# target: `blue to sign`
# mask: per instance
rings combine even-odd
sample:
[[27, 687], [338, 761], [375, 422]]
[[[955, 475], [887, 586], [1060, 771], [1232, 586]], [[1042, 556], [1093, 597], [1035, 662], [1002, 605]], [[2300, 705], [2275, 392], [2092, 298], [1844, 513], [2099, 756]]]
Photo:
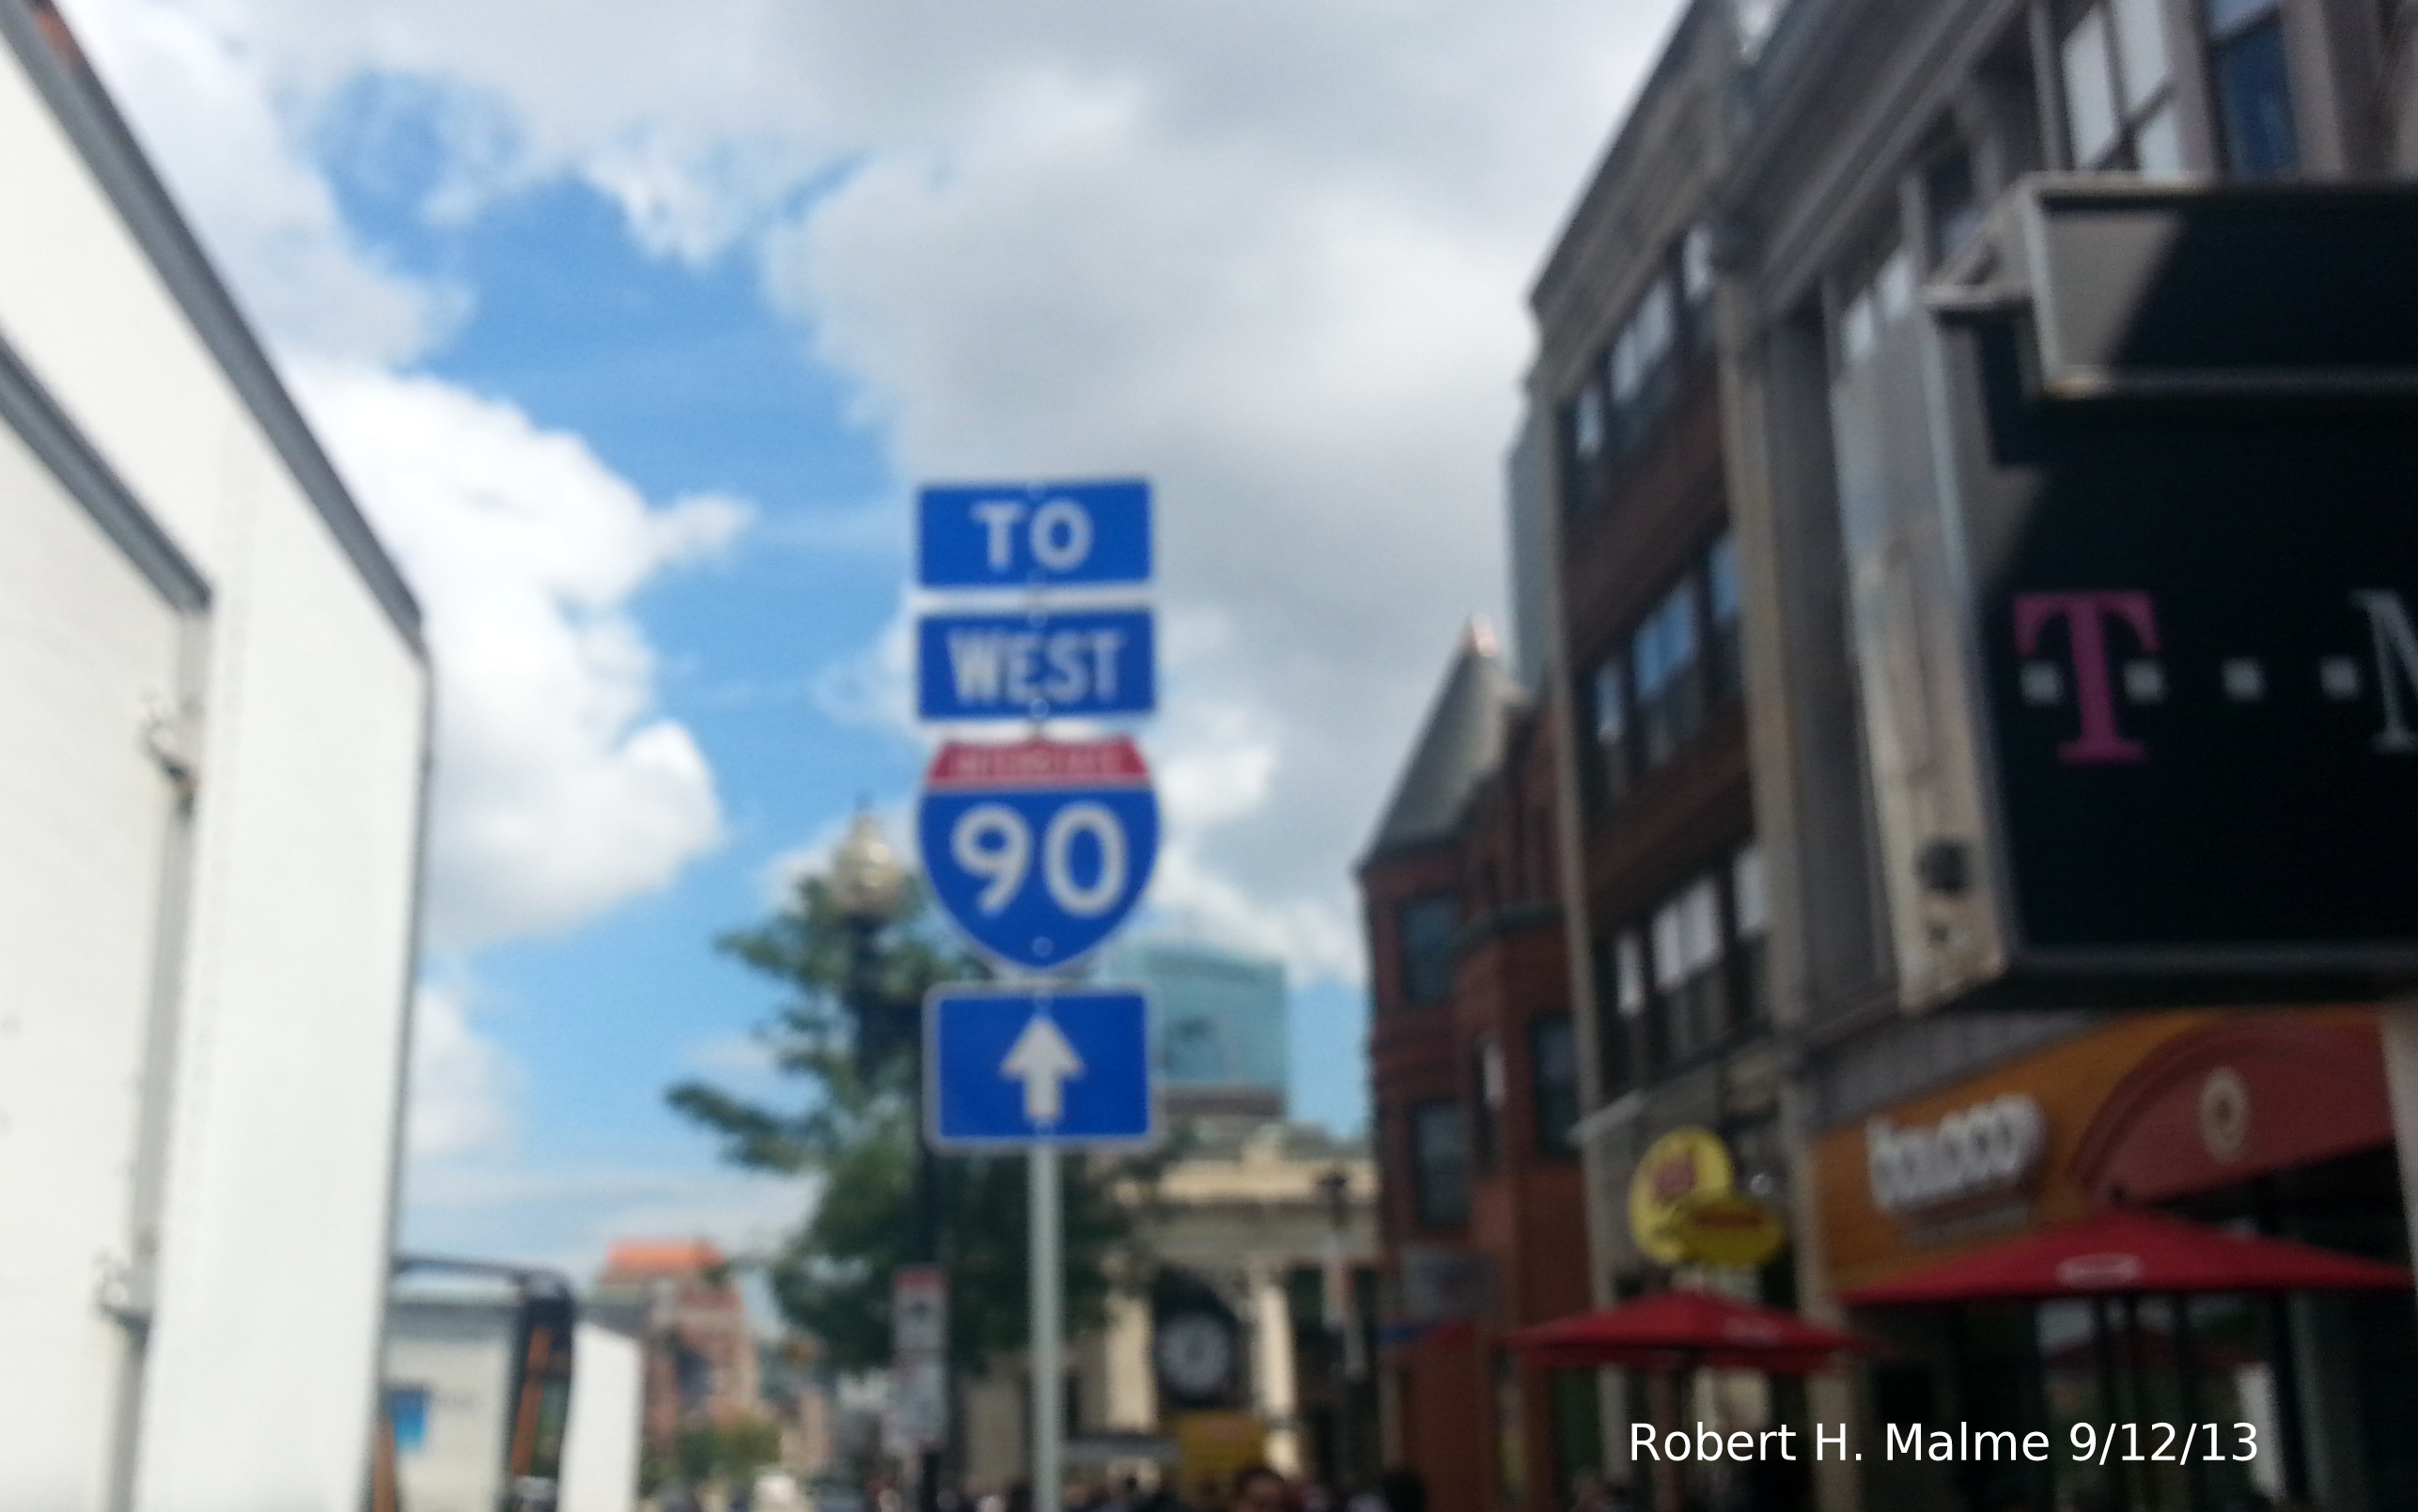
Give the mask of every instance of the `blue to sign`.
[[927, 1120], [935, 1146], [992, 1149], [1129, 1144], [1148, 1140], [1153, 1133], [1147, 999], [1136, 989], [935, 988], [926, 1004]]
[[926, 487], [919, 496], [919, 583], [929, 587], [1004, 587], [1144, 583], [1151, 574], [1148, 484], [1139, 478], [1078, 482]]
[[918, 846], [935, 898], [966, 936], [987, 955], [1011, 967], [1038, 971], [1065, 968], [1104, 943], [1141, 900], [1155, 863], [1161, 819], [1147, 769], [1130, 740], [1070, 744], [1034, 740], [1013, 745], [947, 744], [934, 758], [918, 815]]
[[1059, 613], [931, 615], [918, 624], [919, 715], [929, 721], [1027, 720], [1148, 713], [1155, 706], [1155, 643], [1152, 615], [1145, 609]]

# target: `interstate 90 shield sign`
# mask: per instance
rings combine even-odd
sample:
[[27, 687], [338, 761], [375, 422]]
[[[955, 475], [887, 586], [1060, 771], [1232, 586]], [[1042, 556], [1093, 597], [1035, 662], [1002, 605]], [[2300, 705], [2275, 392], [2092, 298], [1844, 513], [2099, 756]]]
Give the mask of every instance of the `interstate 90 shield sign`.
[[1072, 964], [1105, 943], [1131, 912], [1145, 891], [1159, 848], [1159, 810], [1146, 764], [1130, 738], [1070, 743], [1036, 740], [1011, 744], [946, 743], [940, 749], [928, 773], [918, 821], [920, 850], [935, 897], [964, 934], [984, 953], [1008, 967], [1049, 972]]

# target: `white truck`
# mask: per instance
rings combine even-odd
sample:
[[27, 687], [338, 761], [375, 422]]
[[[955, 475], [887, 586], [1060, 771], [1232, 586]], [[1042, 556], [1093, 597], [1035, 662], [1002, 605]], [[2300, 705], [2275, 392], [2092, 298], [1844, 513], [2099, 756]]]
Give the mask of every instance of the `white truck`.
[[389, 1305], [383, 1365], [384, 1443], [370, 1505], [377, 1512], [632, 1512], [637, 1503], [643, 1382], [639, 1319], [617, 1317], [610, 1308], [585, 1317], [564, 1276], [551, 1270], [490, 1262], [407, 1255], [400, 1259]]
[[391, 1437], [392, 1486], [381, 1479], [372, 1506], [391, 1504], [413, 1512], [553, 1512], [556, 1505], [576, 1354], [577, 1308], [567, 1281], [553, 1271], [471, 1261], [401, 1258], [388, 1305], [383, 1368], [384, 1431]]
[[48, 0], [0, 0], [0, 1505], [15, 1512], [358, 1512], [367, 1489], [378, 1351], [392, 1224], [426, 761], [429, 678], [414, 603]]

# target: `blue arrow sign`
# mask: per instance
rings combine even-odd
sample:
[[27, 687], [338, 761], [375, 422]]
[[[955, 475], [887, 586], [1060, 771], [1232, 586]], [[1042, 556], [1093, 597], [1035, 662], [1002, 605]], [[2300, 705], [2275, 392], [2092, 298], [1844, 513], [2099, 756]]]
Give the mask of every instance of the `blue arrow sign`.
[[1099, 481], [926, 487], [919, 496], [919, 583], [929, 587], [1008, 587], [1144, 583], [1151, 576], [1149, 487], [1140, 478]]
[[923, 617], [918, 625], [919, 714], [930, 721], [1045, 720], [1051, 718], [1140, 714], [1155, 708], [1155, 651], [1152, 616], [1146, 609], [1062, 613], [937, 615]]
[[1062, 969], [1104, 943], [1141, 899], [1156, 860], [1160, 817], [1147, 767], [1130, 739], [1075, 743], [1033, 740], [999, 746], [953, 741], [941, 749], [928, 772], [917, 823], [922, 860], [936, 900], [978, 949], [1008, 966], [1035, 971]]
[[1147, 997], [1139, 990], [950, 986], [935, 989], [926, 1003], [927, 1119], [936, 1147], [1001, 1149], [1120, 1145], [1147, 1141], [1154, 1133]]

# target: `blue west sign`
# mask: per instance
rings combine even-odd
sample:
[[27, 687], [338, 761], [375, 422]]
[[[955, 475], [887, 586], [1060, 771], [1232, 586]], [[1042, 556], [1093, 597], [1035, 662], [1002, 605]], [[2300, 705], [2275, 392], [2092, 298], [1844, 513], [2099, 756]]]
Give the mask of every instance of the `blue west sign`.
[[1024, 614], [945, 614], [924, 616], [918, 623], [919, 715], [927, 721], [948, 722], [1116, 716], [1147, 713], [1155, 708], [1155, 641], [1151, 616], [1146, 609]]
[[919, 496], [919, 583], [928, 587], [965, 588], [1141, 584], [1151, 576], [1149, 485], [1139, 478], [1098, 481], [926, 487]]
[[998, 746], [952, 741], [939, 751], [927, 776], [918, 819], [921, 856], [937, 901], [976, 947], [1009, 967], [1038, 971], [1063, 968], [1101, 945], [1140, 901], [1154, 865], [1159, 839], [1159, 810], [1147, 768], [1131, 740], [1118, 739], [1074, 744], [1037, 740]]

